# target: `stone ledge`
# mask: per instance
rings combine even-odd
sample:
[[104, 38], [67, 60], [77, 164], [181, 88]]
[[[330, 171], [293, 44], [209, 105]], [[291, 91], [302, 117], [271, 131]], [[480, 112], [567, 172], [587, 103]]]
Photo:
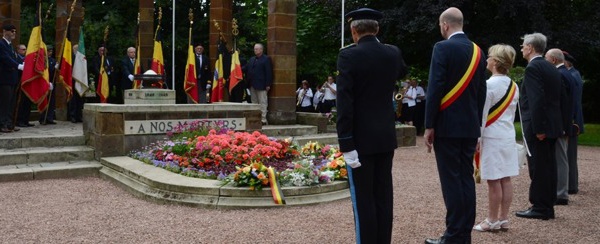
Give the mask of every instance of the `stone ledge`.
[[23, 168], [23, 169], [16, 168], [14, 169], [5, 169], [0, 171], [0, 182], [18, 181], [33, 180], [34, 178], [34, 174], [32, 169]]
[[[161, 203], [174, 203], [212, 208], [224, 208], [228, 209], [251, 208], [284, 207], [274, 204], [269, 188], [264, 188], [260, 191], [252, 191], [245, 187], [235, 187], [231, 185], [222, 185], [220, 181], [186, 177], [139, 161], [128, 157], [112, 157], [101, 159], [104, 166], [100, 171], [102, 177], [113, 181], [135, 195], [139, 197]], [[332, 183], [311, 187], [283, 187], [282, 190], [286, 200], [287, 206], [314, 204], [348, 198], [350, 196], [346, 180]]]
[[239, 103], [219, 102], [221, 103], [201, 104], [176, 104], [176, 107], [171, 104], [126, 104], [128, 105], [120, 104], [90, 103], [86, 103], [83, 109], [95, 112], [113, 113], [150, 112], [174, 112], [197, 111], [237, 111], [256, 110], [260, 110], [260, 105], [256, 104], [243, 103]]

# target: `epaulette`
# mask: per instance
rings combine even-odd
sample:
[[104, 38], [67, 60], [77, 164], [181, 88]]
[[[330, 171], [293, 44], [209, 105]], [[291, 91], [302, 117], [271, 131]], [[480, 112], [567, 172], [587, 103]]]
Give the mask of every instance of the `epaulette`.
[[341, 48], [340, 47], [340, 52], [342, 50], [356, 46], [356, 45], [357, 44], [353, 43], [351, 44], [350, 44]]

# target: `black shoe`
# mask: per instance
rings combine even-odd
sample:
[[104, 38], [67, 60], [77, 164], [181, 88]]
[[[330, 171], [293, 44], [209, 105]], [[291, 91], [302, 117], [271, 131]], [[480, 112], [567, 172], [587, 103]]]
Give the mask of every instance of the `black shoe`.
[[568, 205], [569, 201], [568, 199], [558, 198], [555, 203], [555, 205]]
[[517, 217], [525, 218], [538, 219], [547, 220], [551, 218], [554, 218], [553, 214], [549, 214], [543, 213], [539, 211], [534, 210], [531, 208], [529, 208], [529, 209], [521, 211], [517, 211], [516, 214]]
[[568, 190], [568, 194], [571, 195], [573, 195], [578, 194], [578, 190]]
[[440, 239], [427, 239], [425, 240], [425, 244], [441, 244], [445, 243], [445, 238], [443, 237], [438, 238]]
[[20, 127], [29, 127], [28, 124], [22, 123], [17, 123], [17, 125], [15, 126]]

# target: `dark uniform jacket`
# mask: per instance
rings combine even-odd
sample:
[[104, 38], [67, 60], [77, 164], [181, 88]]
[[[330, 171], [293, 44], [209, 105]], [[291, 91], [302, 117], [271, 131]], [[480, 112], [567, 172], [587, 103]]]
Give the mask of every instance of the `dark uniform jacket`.
[[392, 98], [396, 80], [404, 77], [407, 73], [407, 68], [402, 58], [401, 51], [395, 46], [380, 43], [375, 36], [369, 35], [361, 38], [356, 45], [349, 46], [341, 50], [338, 56], [337, 68], [339, 72], [337, 79], [337, 129], [339, 145], [342, 152], [357, 150], [359, 155], [365, 155], [393, 151], [397, 146], [395, 127], [395, 115]]
[[195, 66], [198, 85], [198, 89], [201, 91], [206, 91], [206, 86], [209, 79], [212, 79], [211, 74], [209, 67], [210, 67], [209, 62], [210, 62], [207, 56], [203, 54], [199, 56], [202, 60], [202, 65], [198, 65], [199, 61], [199, 58], [196, 54], [195, 59]]
[[520, 105], [523, 125], [522, 125], [525, 135], [535, 136], [537, 134], [544, 134], [549, 138], [557, 138], [562, 135], [563, 130], [562, 123], [562, 117], [560, 105], [561, 87], [561, 76], [556, 67], [544, 59], [540, 56], [532, 59], [526, 67], [524, 77], [520, 91]]
[[440, 104], [443, 98], [460, 80], [466, 72], [471, 61], [474, 47], [472, 43], [465, 34], [456, 34], [449, 39], [441, 41], [435, 44], [433, 49], [426, 100], [425, 121], [425, 128], [434, 128], [434, 137], [463, 138], [478, 138], [480, 135], [480, 128], [482, 120], [482, 114], [486, 96], [486, 80], [485, 76], [486, 64], [486, 58], [482, 51], [478, 66], [469, 84], [459, 97], [449, 106], [444, 110], [440, 112]]
[[564, 65], [558, 66], [558, 70], [561, 75], [562, 86], [560, 103], [561, 107], [562, 119], [563, 130], [566, 136], [574, 136], [576, 132], [572, 126], [574, 122], [575, 117], [574, 108], [575, 104], [574, 100], [574, 96], [576, 81], [569, 70]]
[[133, 83], [134, 82], [129, 79], [129, 75], [135, 75], [134, 64], [128, 56], [122, 60], [123, 64], [122, 77], [122, 86], [123, 90], [130, 89], [133, 87]]
[[0, 37], [0, 84], [5, 85], [17, 85], [18, 81], [18, 67], [19, 63], [17, 59], [17, 56], [12, 47], [4, 38]]

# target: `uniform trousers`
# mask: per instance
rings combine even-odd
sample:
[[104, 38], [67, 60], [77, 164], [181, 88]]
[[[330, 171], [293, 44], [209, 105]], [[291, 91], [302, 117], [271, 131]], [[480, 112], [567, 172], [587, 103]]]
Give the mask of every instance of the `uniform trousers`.
[[357, 243], [390, 243], [391, 239], [393, 216], [393, 188], [391, 171], [394, 151], [369, 155], [359, 155], [360, 167], [353, 169], [347, 165], [349, 179], [351, 196], [353, 205], [355, 225], [355, 231]]
[[0, 128], [10, 128], [14, 127], [13, 122], [13, 115], [15, 107], [15, 85], [6, 85], [2, 84], [0, 87]]
[[569, 174], [569, 165], [567, 153], [568, 145], [568, 136], [562, 136], [557, 139], [555, 146], [555, 150], [557, 165], [557, 190], [556, 194], [558, 199], [568, 199]]
[[526, 140], [531, 153], [531, 157], [528, 156], [528, 168], [531, 181], [529, 192], [529, 200], [532, 205], [532, 209], [538, 212], [553, 216], [554, 212], [554, 205], [556, 201], [557, 179], [557, 167], [555, 149], [556, 138], [545, 138], [544, 140], [540, 140], [533, 134], [525, 134]]
[[567, 154], [568, 152], [569, 170], [568, 191], [571, 192], [576, 193], [579, 191], [578, 184], [578, 172], [577, 153], [578, 141], [578, 137], [577, 135], [575, 136], [570, 136], [569, 138], [568, 147]]
[[477, 141], [477, 138], [456, 138], [436, 137], [434, 140], [434, 148], [443, 197], [447, 212], [446, 215], [446, 230], [444, 234], [444, 238], [447, 243], [470, 243], [472, 229], [474, 225], [476, 215], [476, 201], [473, 160]]

